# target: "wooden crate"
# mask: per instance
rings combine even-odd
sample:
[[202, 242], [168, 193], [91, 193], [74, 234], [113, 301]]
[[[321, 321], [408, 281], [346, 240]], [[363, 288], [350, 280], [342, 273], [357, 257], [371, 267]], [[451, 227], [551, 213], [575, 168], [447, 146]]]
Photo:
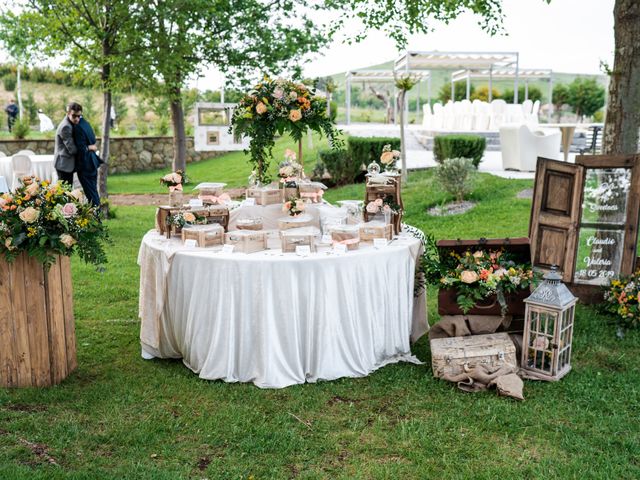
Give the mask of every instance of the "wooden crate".
[[489, 334], [460, 337], [437, 338], [430, 341], [433, 373], [436, 378], [449, 377], [464, 373], [465, 369], [469, 369], [480, 366], [484, 366], [491, 370], [496, 370], [503, 366], [517, 367], [518, 365], [515, 346], [507, 333], [494, 333]]
[[69, 257], [57, 256], [55, 263], [47, 270], [35, 259], [23, 253], [10, 264], [0, 255], [0, 387], [45, 387], [60, 383], [77, 367], [72, 284]]
[[[531, 258], [529, 238], [519, 238], [491, 239], [457, 240], [442, 240], [437, 242], [441, 258], [453, 251], [461, 253], [467, 250], [497, 250], [501, 248], [513, 254], [522, 262], [530, 262]], [[457, 291], [453, 289], [440, 289], [438, 297], [438, 314], [443, 315], [459, 315], [463, 313], [457, 304]], [[501, 315], [501, 307], [495, 295], [484, 300], [466, 313], [469, 315]], [[525, 307], [523, 300], [530, 295], [530, 290], [520, 290], [506, 297], [509, 315], [524, 315]]]
[[331, 225], [329, 229], [332, 241], [335, 244], [345, 244], [348, 250], [354, 250], [359, 248], [360, 239], [359, 234], [359, 227], [355, 225]]
[[295, 217], [291, 216], [283, 217], [278, 220], [278, 226], [279, 230], [285, 230], [292, 229], [296, 228], [309, 227], [313, 225], [313, 217], [308, 214], [301, 214]]
[[283, 193], [279, 189], [271, 188], [250, 188], [246, 190], [246, 198], [254, 198], [257, 205], [266, 205], [277, 204], [282, 203], [282, 197]]
[[281, 239], [282, 251], [286, 253], [295, 252], [297, 246], [309, 246], [311, 252], [316, 252], [315, 239], [320, 233], [319, 229], [312, 227], [303, 227], [301, 228], [295, 228], [286, 230], [281, 232]]
[[192, 212], [207, 218], [207, 223], [219, 223], [227, 232], [229, 221], [229, 208], [224, 205], [212, 205], [192, 208], [188, 206], [184, 207], [177, 207], [159, 206], [156, 212], [156, 229], [160, 234], [164, 234], [169, 238], [172, 234], [181, 234], [181, 228], [171, 227], [167, 224], [168, 217], [179, 212]]
[[260, 231], [237, 230], [225, 234], [225, 244], [230, 244], [234, 245], [234, 252], [252, 253], [268, 249], [267, 248], [267, 236], [266, 232]]
[[198, 247], [209, 247], [224, 244], [224, 228], [218, 224], [211, 224], [209, 225], [190, 225], [183, 228], [181, 233], [183, 244], [186, 240], [191, 239], [196, 240]]
[[378, 222], [366, 222], [368, 223], [361, 224], [359, 228], [359, 235], [361, 241], [372, 241], [377, 238], [384, 238], [391, 241], [393, 234], [393, 229], [391, 224], [386, 224]]
[[398, 213], [392, 214], [392, 218], [391, 222], [393, 226], [394, 233], [397, 234], [401, 231], [401, 227], [403, 211], [403, 203], [401, 195], [401, 175], [387, 175], [388, 179], [387, 184], [367, 183], [365, 190], [364, 219], [366, 223], [371, 220], [375, 214], [367, 212], [366, 207], [370, 202], [380, 198], [390, 197], [395, 204], [397, 204], [400, 210]]

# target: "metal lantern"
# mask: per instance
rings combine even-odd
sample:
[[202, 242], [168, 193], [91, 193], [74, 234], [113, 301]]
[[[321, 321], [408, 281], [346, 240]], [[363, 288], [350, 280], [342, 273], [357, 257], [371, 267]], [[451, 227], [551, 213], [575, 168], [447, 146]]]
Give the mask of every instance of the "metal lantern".
[[551, 271], [544, 276], [544, 282], [524, 301], [526, 305], [525, 314], [525, 324], [521, 363], [521, 367], [534, 377], [544, 380], [557, 381], [571, 370], [570, 360], [575, 309], [577, 299], [561, 281], [562, 277], [558, 273], [556, 268], [552, 267]]

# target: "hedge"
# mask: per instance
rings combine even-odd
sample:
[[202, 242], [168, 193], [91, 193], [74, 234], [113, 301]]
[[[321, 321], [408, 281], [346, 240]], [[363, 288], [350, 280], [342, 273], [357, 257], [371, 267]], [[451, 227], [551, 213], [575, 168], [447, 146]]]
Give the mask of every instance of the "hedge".
[[330, 150], [321, 150], [318, 152], [319, 158], [319, 164], [316, 168], [323, 171], [325, 167], [331, 176], [331, 184], [339, 185], [355, 183], [358, 178], [362, 175], [360, 164], [351, 161], [351, 158], [346, 150]]
[[400, 139], [393, 137], [349, 137], [347, 141], [348, 145], [348, 150], [351, 161], [359, 167], [368, 165], [374, 160], [380, 163], [380, 158], [383, 148], [386, 144], [390, 144], [393, 150], [400, 150]]
[[475, 135], [443, 135], [434, 137], [434, 156], [437, 162], [442, 163], [445, 159], [456, 158], [469, 158], [473, 160], [473, 165], [477, 168], [483, 156], [486, 146], [486, 138]]

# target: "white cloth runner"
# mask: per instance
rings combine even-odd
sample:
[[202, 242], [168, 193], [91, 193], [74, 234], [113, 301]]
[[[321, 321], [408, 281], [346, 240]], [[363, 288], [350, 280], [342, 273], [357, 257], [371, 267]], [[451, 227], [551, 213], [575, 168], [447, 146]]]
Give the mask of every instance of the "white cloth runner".
[[413, 290], [416, 259], [420, 249], [420, 242], [412, 238], [397, 240], [384, 249], [376, 250], [370, 246], [339, 256], [321, 252], [304, 257], [272, 251], [249, 254], [224, 254], [214, 249], [184, 249], [178, 240], [162, 241], [157, 233], [151, 231], [143, 238], [138, 260], [141, 267], [140, 294], [141, 341], [144, 357], [183, 358], [184, 364], [205, 379], [220, 379], [230, 382], [251, 382], [263, 388], [279, 388], [294, 384], [339, 378], [364, 376], [385, 364], [400, 361], [419, 362], [410, 352], [410, 338], [415, 340], [428, 329], [424, 294], [414, 299]]

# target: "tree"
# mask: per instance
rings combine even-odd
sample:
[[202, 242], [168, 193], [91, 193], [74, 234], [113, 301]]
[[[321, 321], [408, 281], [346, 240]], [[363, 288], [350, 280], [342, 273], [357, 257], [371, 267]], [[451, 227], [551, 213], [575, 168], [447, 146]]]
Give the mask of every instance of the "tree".
[[31, 27], [30, 43], [34, 45], [41, 46], [49, 53], [64, 55], [69, 65], [89, 79], [96, 78], [103, 92], [103, 105], [101, 155], [104, 164], [100, 168], [98, 174], [98, 188], [101, 197], [107, 198], [107, 183], [110, 137], [110, 113], [112, 101], [112, 92], [120, 85], [123, 78], [121, 66], [131, 47], [123, 40], [125, 31], [130, 38], [138, 30], [132, 22], [131, 10], [132, 6], [128, 0], [95, 0], [89, 3], [82, 0], [27, 0], [19, 3], [22, 10], [21, 18]]
[[[542, 92], [537, 86], [533, 85], [528, 87], [527, 92], [527, 98], [533, 102], [537, 100], [542, 101]], [[506, 89], [500, 97], [508, 103], [513, 103], [514, 99], [514, 89]], [[525, 87], [521, 85], [518, 88], [518, 97], [520, 104], [525, 98]]]
[[[306, 53], [316, 50], [327, 41], [327, 36], [308, 19], [302, 11], [305, 4], [302, 0], [274, 0], [268, 5], [259, 0], [189, 0], [153, 0], [139, 3], [132, 16], [139, 29], [131, 39], [138, 46], [127, 62], [131, 78], [135, 77], [137, 87], [151, 95], [161, 95], [169, 98], [174, 137], [174, 169], [186, 170], [186, 140], [183, 105], [183, 89], [188, 79], [199, 74], [202, 68], [209, 64], [215, 65], [229, 78], [245, 78], [248, 72], [258, 69], [265, 73], [278, 73], [285, 68], [299, 72], [297, 61]], [[297, 12], [294, 23], [289, 18], [290, 12]]]
[[[466, 82], [459, 81], [454, 83], [454, 100], [459, 101], [467, 98], [466, 93], [467, 91]], [[444, 83], [441, 87], [439, 91], [438, 98], [443, 104], [448, 102], [451, 98], [451, 83]], [[472, 98], [475, 92], [475, 88], [472, 83], [470, 86], [470, 99]]]
[[[488, 85], [483, 85], [476, 89], [474, 93], [470, 98], [472, 101], [477, 99], [482, 101], [489, 102], [489, 89]], [[500, 94], [498, 90], [492, 87], [491, 92], [491, 100], [497, 99], [501, 98]]]
[[585, 116], [591, 116], [597, 111], [605, 105], [605, 92], [603, 87], [597, 83], [595, 79], [576, 78], [568, 87], [569, 93], [569, 97], [568, 102], [572, 107], [577, 116], [581, 119]]
[[560, 122], [561, 117], [562, 113], [562, 109], [564, 105], [568, 105], [570, 101], [570, 94], [569, 89], [567, 85], [562, 83], [558, 83], [553, 87], [552, 96], [552, 101], [554, 108], [557, 122]]

